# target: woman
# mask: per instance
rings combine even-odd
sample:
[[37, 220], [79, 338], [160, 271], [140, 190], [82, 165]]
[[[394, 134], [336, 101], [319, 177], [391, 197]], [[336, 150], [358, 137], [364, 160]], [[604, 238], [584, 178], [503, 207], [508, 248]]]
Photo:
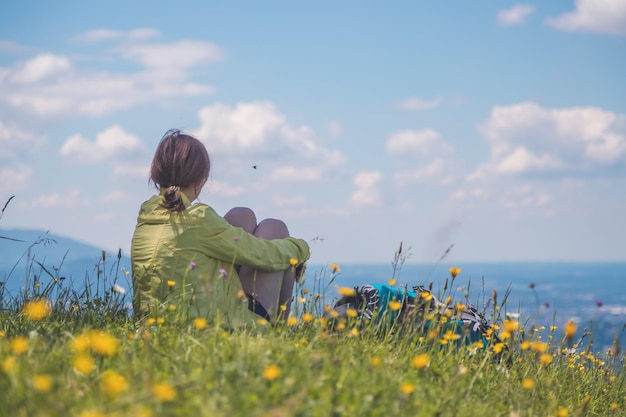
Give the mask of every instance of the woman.
[[193, 203], [209, 177], [210, 161], [207, 150], [199, 140], [177, 130], [171, 130], [161, 139], [152, 161], [150, 179], [160, 192], [142, 204], [132, 241], [131, 250], [134, 295], [133, 306], [138, 318], [162, 314], [166, 307], [170, 309], [182, 308], [196, 316], [216, 316], [234, 326], [257, 321], [259, 317], [272, 321], [288, 317], [294, 282], [303, 273], [304, 263], [310, 256], [308, 244], [303, 240], [290, 237], [287, 227], [281, 220], [267, 219], [258, 223], [252, 210], [245, 208], [233, 208], [222, 218], [207, 204]]

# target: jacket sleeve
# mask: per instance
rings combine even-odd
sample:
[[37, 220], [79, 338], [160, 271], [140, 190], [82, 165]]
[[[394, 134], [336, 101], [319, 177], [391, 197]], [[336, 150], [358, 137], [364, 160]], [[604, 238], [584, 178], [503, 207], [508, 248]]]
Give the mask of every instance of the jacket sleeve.
[[257, 269], [269, 271], [288, 269], [293, 258], [297, 261], [296, 265], [300, 265], [309, 259], [310, 255], [309, 247], [306, 241], [292, 237], [269, 240], [257, 237], [238, 227], [230, 225], [226, 220], [215, 213], [211, 208], [207, 207], [203, 219], [200, 239], [203, 251], [206, 255], [224, 262], [248, 266]]

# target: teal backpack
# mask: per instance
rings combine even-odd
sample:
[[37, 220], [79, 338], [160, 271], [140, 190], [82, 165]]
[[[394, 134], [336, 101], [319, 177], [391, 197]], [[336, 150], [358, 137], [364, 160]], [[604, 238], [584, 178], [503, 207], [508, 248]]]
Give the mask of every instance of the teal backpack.
[[[331, 311], [327, 312], [325, 316], [332, 324], [340, 320], [346, 320], [350, 317], [349, 310], [356, 311], [356, 318], [363, 325], [374, 324], [383, 329], [396, 329], [400, 331], [412, 330], [426, 333], [431, 326], [438, 325], [445, 331], [453, 331], [462, 336], [457, 339], [457, 343], [470, 343], [481, 342], [484, 348], [491, 342], [496, 344], [500, 341], [488, 322], [474, 305], [466, 305], [461, 310], [440, 301], [427, 289], [422, 286], [414, 286], [412, 291], [384, 284], [369, 284], [354, 288], [354, 295], [344, 296], [337, 301]], [[394, 308], [390, 308], [390, 302], [395, 302]], [[399, 309], [397, 303], [400, 303]]]

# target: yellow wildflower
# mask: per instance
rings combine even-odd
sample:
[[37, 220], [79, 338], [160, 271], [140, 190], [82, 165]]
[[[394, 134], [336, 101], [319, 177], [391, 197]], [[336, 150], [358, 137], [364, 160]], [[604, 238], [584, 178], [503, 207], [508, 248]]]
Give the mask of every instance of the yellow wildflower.
[[394, 311], [396, 311], [400, 309], [402, 305], [403, 304], [399, 301], [390, 301], [388, 304], [389, 308]]
[[298, 260], [294, 258], [291, 258], [289, 262], [290, 262], [290, 265], [294, 266], [298, 265]]
[[530, 389], [534, 387], [535, 383], [534, 380], [528, 378], [521, 380], [521, 384], [522, 388], [526, 389]]
[[196, 329], [201, 330], [206, 328], [208, 324], [207, 320], [206, 318], [198, 317], [194, 319], [193, 324]]
[[575, 335], [577, 330], [577, 326], [572, 319], [569, 322], [565, 324], [564, 329], [565, 336], [569, 339], [572, 339]]
[[7, 373], [11, 372], [15, 369], [16, 365], [16, 360], [14, 356], [8, 356], [2, 363], [2, 369]]
[[146, 320], [146, 324], [147, 326], [151, 326], [156, 323], [156, 319], [151, 317]]
[[538, 341], [534, 341], [533, 343], [532, 341], [530, 346], [532, 350], [538, 353], [543, 353], [547, 350], [548, 346], [546, 343]]
[[355, 296], [356, 293], [354, 288], [346, 287], [339, 287], [338, 290], [339, 294], [345, 297], [348, 297]]
[[269, 380], [273, 380], [277, 378], [280, 374], [280, 368], [276, 365], [269, 365], [264, 369], [262, 374], [265, 379]]
[[177, 390], [169, 384], [164, 382], [153, 384], [152, 389], [153, 394], [160, 400], [166, 402], [172, 401], [176, 398], [177, 394]]
[[453, 279], [460, 274], [461, 270], [460, 268], [451, 267], [449, 270], [450, 273]]
[[453, 331], [449, 330], [442, 336], [444, 340], [449, 341], [451, 341], [458, 340], [461, 336], [457, 333]]
[[32, 380], [32, 384], [34, 389], [40, 392], [46, 392], [51, 389], [53, 384], [53, 380], [51, 376], [44, 374], [39, 375], [35, 375]]
[[353, 318], [357, 317], [358, 315], [358, 311], [352, 308], [348, 308], [346, 311], [347, 316]]
[[120, 394], [128, 389], [128, 383], [126, 379], [121, 375], [113, 371], [109, 370], [102, 375], [101, 384], [101, 388], [108, 396], [114, 397]]
[[298, 324], [298, 318], [294, 316], [290, 316], [287, 321], [287, 325], [292, 327]]
[[569, 414], [569, 410], [566, 408], [562, 407], [557, 410], [557, 417], [567, 417]]
[[23, 310], [26, 317], [31, 320], [35, 321], [39, 321], [47, 317], [50, 313], [51, 309], [50, 305], [48, 301], [44, 299], [39, 300], [31, 301], [25, 304]]
[[85, 354], [80, 354], [74, 358], [73, 365], [75, 369], [83, 374], [87, 375], [91, 373], [95, 368], [95, 363], [93, 359], [89, 355]]
[[493, 349], [494, 353], [498, 354], [501, 353], [505, 346], [505, 344], [503, 343], [496, 343], [493, 347]]
[[72, 346], [75, 351], [78, 352], [82, 352], [84, 351], [90, 347], [90, 339], [88, 334], [86, 333], [82, 333], [74, 338], [72, 342]]
[[413, 384], [404, 382], [400, 385], [400, 389], [403, 393], [407, 395], [411, 394], [415, 390], [415, 386]]
[[396, 280], [395, 278], [391, 278], [388, 283], [390, 286], [394, 286], [396, 284]]
[[618, 408], [618, 404], [615, 402], [614, 402], [610, 404], [610, 409], [613, 411], [617, 409]]
[[520, 349], [523, 350], [528, 350], [530, 347], [530, 342], [526, 341], [525, 341], [520, 344]]
[[546, 365], [551, 363], [553, 358], [551, 354], [549, 354], [543, 353], [545, 354], [541, 354], [539, 359], [542, 364]]
[[335, 273], [340, 271], [340, 268], [338, 264], [334, 263], [331, 266], [331, 270], [334, 274]]
[[12, 351], [16, 354], [19, 355], [23, 354], [27, 352], [29, 347], [29, 342], [27, 338], [23, 336], [20, 336], [13, 338], [10, 343]]
[[426, 301], [431, 301], [433, 297], [433, 296], [430, 292], [426, 291], [425, 291], [421, 293], [421, 297]]
[[170, 287], [170, 288], [175, 286], [176, 284], [176, 282], [172, 280], [168, 280], [167, 283], [168, 287]]
[[504, 330], [512, 334], [512, 333], [516, 331], [519, 325], [519, 323], [515, 321], [507, 320], [505, 320], [504, 323]]
[[419, 369], [423, 369], [428, 366], [429, 362], [430, 364], [430, 359], [429, 355], [425, 354], [418, 354], [412, 359], [411, 363], [414, 368]]
[[158, 317], [160, 318], [157, 318], [156, 322], [159, 324], [161, 324], [165, 323], [165, 319], [162, 317]]
[[382, 361], [381, 360], [381, 359], [377, 357], [374, 357], [370, 360], [370, 364], [375, 367], [380, 365]]
[[119, 341], [108, 333], [100, 331], [91, 331], [89, 335], [90, 345], [93, 351], [103, 356], [111, 356], [115, 354], [117, 350], [119, 345]]
[[311, 313], [304, 313], [302, 317], [303, 322], [307, 323], [313, 321], [314, 317], [313, 316]]

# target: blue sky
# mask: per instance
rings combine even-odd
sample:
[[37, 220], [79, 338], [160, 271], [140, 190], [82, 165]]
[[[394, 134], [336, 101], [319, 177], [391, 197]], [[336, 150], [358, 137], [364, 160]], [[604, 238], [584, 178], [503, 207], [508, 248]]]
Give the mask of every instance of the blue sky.
[[84, 2], [4, 2], [0, 9], [0, 201], [15, 195], [0, 222], [2, 228], [40, 228], [112, 250], [129, 249], [139, 205], [154, 192], [147, 179], [150, 160], [160, 138], [171, 127], [193, 132], [207, 145], [213, 161], [212, 177], [199, 198], [223, 214], [232, 206], [251, 206], [259, 216], [285, 219], [293, 235], [311, 241], [313, 263], [390, 262], [400, 241], [410, 252], [409, 262], [435, 262], [452, 243], [448, 261], [569, 260], [594, 261], [626, 259], [626, 0], [563, 0], [551, 2], [466, 1], [426, 2], [328, 2], [108, 2], [86, 6]]

